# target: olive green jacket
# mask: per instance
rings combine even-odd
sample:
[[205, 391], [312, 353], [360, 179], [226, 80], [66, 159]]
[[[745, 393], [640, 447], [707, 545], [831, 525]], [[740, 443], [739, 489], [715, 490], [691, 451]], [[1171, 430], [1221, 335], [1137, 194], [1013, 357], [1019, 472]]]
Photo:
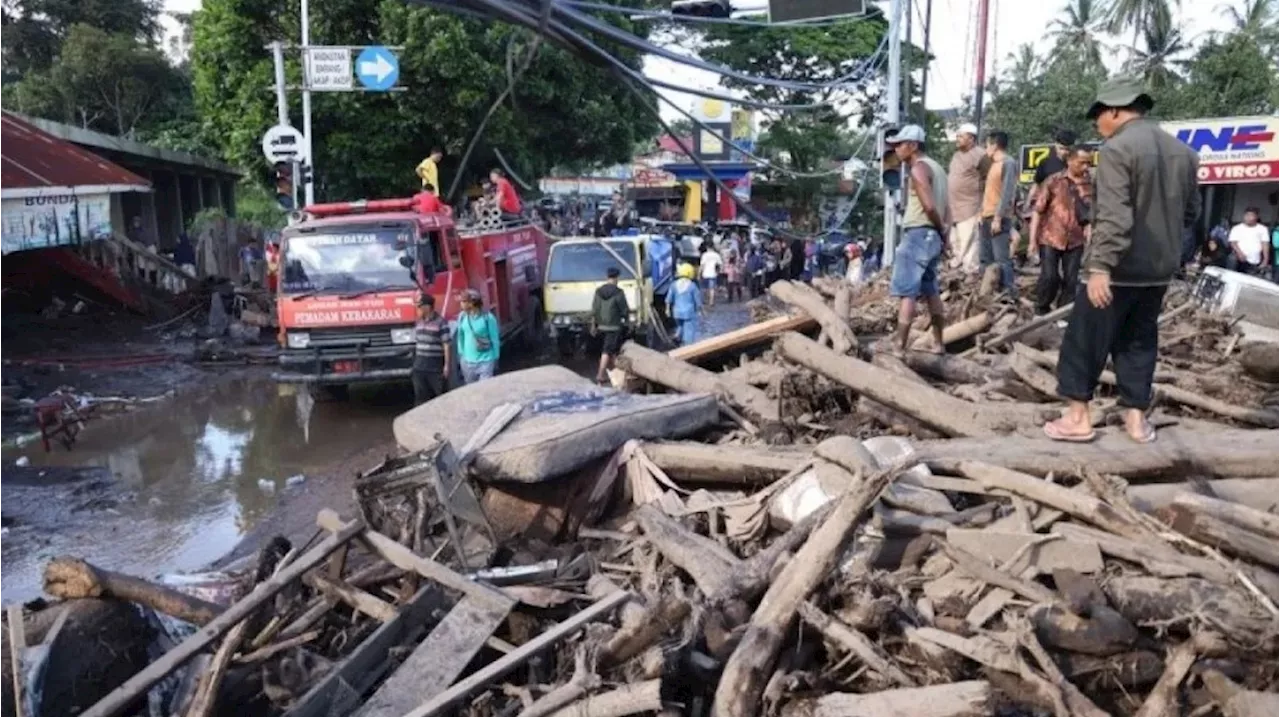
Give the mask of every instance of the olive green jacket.
[[1125, 123], [1101, 148], [1094, 180], [1094, 197], [1091, 239], [1081, 262], [1087, 273], [1109, 273], [1113, 284], [1121, 286], [1156, 286], [1168, 284], [1180, 267], [1183, 229], [1194, 222], [1200, 211], [1200, 196], [1197, 185], [1199, 155], [1151, 120], [1140, 117]]

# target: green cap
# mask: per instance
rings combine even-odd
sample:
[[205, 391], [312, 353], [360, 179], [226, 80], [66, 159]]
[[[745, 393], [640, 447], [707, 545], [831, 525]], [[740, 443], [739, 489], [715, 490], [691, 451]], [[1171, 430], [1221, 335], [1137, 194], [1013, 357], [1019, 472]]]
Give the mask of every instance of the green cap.
[[1091, 120], [1097, 118], [1105, 108], [1127, 107], [1133, 105], [1141, 106], [1148, 111], [1154, 104], [1154, 100], [1146, 91], [1143, 82], [1140, 78], [1131, 76], [1119, 76], [1103, 81], [1099, 86], [1095, 101], [1090, 107], [1086, 116]]

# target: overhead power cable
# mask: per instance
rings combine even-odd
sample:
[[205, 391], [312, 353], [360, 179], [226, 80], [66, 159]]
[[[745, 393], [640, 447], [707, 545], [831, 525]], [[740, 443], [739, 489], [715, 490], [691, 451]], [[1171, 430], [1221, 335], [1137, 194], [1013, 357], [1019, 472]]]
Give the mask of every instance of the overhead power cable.
[[670, 12], [621, 6], [582, 0], [564, 0], [565, 4], [588, 10], [626, 15], [632, 19], [662, 21], [696, 24], [713, 24], [734, 26], [767, 28], [792, 27], [824, 27], [843, 23], [864, 20], [866, 16], [854, 18], [831, 18], [782, 24], [738, 18], [724, 18], [689, 15], [678, 15]]

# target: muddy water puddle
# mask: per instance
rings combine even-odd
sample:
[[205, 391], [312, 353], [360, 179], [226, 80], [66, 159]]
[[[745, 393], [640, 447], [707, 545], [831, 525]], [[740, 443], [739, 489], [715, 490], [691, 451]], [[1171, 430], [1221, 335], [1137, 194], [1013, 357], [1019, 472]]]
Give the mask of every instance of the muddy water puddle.
[[[391, 440], [391, 420], [412, 405], [409, 386], [384, 386], [352, 392], [351, 401], [311, 403], [267, 380], [227, 380], [196, 390], [133, 414], [87, 423], [73, 449], [44, 453], [38, 443], [4, 452], [3, 507], [5, 534], [0, 546], [4, 567], [0, 581], [5, 604], [32, 598], [40, 593], [41, 570], [48, 559], [61, 555], [79, 555], [105, 568], [144, 575], [199, 569], [228, 552], [246, 531], [269, 512], [284, 494], [352, 453]], [[25, 456], [31, 465], [15, 468], [18, 457]]]

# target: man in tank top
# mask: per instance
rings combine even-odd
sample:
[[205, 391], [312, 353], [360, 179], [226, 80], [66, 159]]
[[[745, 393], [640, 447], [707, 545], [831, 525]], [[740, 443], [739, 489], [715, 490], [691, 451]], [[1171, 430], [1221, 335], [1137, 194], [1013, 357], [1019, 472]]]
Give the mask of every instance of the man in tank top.
[[889, 294], [900, 300], [897, 328], [893, 344], [894, 352], [906, 350], [917, 301], [924, 298], [930, 312], [933, 343], [929, 350], [940, 353], [944, 350], [942, 335], [945, 318], [937, 277], [938, 267], [946, 245], [948, 193], [946, 169], [925, 154], [925, 134], [921, 126], [906, 125], [886, 140], [901, 161], [909, 179], [904, 183], [906, 208], [902, 223], [902, 239], [896, 250]]

